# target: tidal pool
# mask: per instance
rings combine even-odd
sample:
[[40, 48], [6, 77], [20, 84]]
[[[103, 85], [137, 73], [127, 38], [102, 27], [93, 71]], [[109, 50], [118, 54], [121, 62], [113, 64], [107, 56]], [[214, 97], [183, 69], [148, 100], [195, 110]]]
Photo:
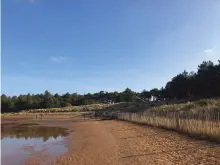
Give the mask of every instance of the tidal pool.
[[58, 127], [52, 127], [42, 126], [35, 124], [2, 124], [1, 143], [1, 160], [2, 165], [21, 165], [25, 163], [30, 156], [34, 157], [35, 156], [41, 157], [47, 155], [47, 161], [52, 160], [52, 158], [68, 151], [68, 149], [65, 145], [64, 140], [68, 134], [67, 129], [62, 128]]

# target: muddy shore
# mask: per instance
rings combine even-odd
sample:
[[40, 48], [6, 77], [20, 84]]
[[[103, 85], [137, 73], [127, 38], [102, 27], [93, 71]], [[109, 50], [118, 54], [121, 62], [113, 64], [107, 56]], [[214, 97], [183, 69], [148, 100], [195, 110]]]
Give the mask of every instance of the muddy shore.
[[196, 140], [174, 132], [146, 126], [141, 126], [126, 122], [111, 120], [98, 120], [65, 115], [58, 116], [46, 116], [41, 120], [37, 120], [33, 117], [21, 117], [23, 116], [2, 119], [2, 124], [11, 123], [36, 123], [43, 126], [58, 127], [66, 128], [68, 131], [68, 135], [64, 139], [65, 146], [69, 149], [64, 153], [58, 156], [48, 155], [44, 152], [36, 154], [30, 155], [24, 164], [27, 165], [44, 165], [48, 164], [59, 165], [86, 165], [84, 164], [93, 165], [101, 165], [106, 164], [117, 165], [132, 164], [143, 165], [147, 164], [154, 165], [192, 165], [196, 164], [213, 165], [220, 165], [220, 147], [218, 144], [207, 142], [209, 141]]

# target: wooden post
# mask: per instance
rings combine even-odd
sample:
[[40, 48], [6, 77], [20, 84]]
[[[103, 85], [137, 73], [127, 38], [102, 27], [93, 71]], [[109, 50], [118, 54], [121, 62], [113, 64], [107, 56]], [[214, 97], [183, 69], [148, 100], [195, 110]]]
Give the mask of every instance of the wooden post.
[[179, 115], [178, 113], [175, 115], [176, 119], [176, 129], [179, 130], [180, 130]]

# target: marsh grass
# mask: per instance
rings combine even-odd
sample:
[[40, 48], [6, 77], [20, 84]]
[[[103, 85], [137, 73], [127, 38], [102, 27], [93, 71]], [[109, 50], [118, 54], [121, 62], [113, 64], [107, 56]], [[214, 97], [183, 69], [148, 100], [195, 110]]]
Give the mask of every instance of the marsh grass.
[[118, 117], [118, 119], [129, 121], [141, 124], [145, 124], [149, 125], [163, 128], [177, 131], [182, 133], [186, 133], [192, 136], [203, 138], [206, 138], [220, 142], [220, 123], [219, 121], [209, 120], [191, 119], [193, 118], [186, 119], [182, 119], [179, 117], [172, 117], [174, 118], [167, 117], [149, 116], [141, 114], [135, 113], [121, 113]]
[[88, 111], [92, 111], [105, 108], [109, 106], [110, 105], [104, 104], [91, 104], [93, 105], [89, 105], [75, 106], [71, 106], [59, 108], [55, 108], [33, 109], [24, 110], [23, 112], [30, 113], [47, 113], [62, 112], [60, 113], [65, 112], [77, 112], [81, 111], [79, 112]]
[[118, 119], [123, 120], [129, 121], [141, 124], [145, 124], [162, 128], [174, 130], [179, 132], [188, 134], [188, 135], [201, 138], [208, 139], [220, 142], [220, 99], [216, 100], [202, 100], [194, 102], [182, 104], [164, 105], [156, 107], [150, 108], [143, 112], [131, 113], [123, 113], [125, 112], [118, 113]]

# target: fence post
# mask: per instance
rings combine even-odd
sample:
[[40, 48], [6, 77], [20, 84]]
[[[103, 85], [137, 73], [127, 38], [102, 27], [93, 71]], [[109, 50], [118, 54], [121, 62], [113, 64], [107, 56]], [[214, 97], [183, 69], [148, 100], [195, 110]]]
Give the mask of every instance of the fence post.
[[179, 130], [180, 130], [179, 115], [178, 112], [176, 115], [175, 113], [176, 123], [176, 129]]

